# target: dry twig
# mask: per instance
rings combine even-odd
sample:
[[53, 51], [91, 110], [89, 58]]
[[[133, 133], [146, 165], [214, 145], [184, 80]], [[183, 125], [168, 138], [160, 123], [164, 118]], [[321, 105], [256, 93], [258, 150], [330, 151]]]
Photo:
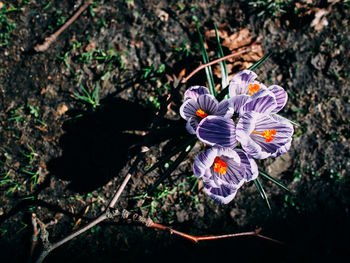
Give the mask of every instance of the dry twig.
[[[173, 99], [175, 93], [178, 92], [179, 84], [179, 80], [175, 78], [173, 92], [169, 95], [159, 111], [151, 126], [150, 132], [144, 137], [144, 141], [143, 146], [135, 161], [133, 163], [119, 188], [112, 198], [105, 212], [91, 222], [59, 241], [53, 244], [50, 243], [48, 239], [48, 234], [45, 228], [45, 235], [42, 236], [42, 240], [44, 244], [44, 249], [39, 256], [36, 263], [41, 263], [46, 257], [50, 252], [74, 238], [85, 232], [106, 219], [114, 217], [120, 214], [114, 207], [116, 203], [119, 199], [126, 186], [130, 179], [132, 175], [137, 169], [137, 165], [142, 159], [146, 153], [148, 148], [147, 146], [150, 140], [153, 135], [153, 132], [156, 128], [160, 119], [167, 111], [167, 107]], [[43, 228], [41, 231], [43, 232]]]
[[207, 67], [218, 63], [224, 60], [225, 60], [241, 55], [250, 51], [253, 50], [254, 46], [260, 41], [260, 38], [256, 39], [256, 40], [243, 50], [236, 52], [220, 58], [212, 61], [208, 63], [200, 65], [190, 73], [187, 77], [183, 78], [181, 82], [184, 83], [186, 83], [190, 78], [201, 70]]
[[55, 41], [62, 32], [67, 28], [78, 18], [80, 14], [86, 10], [88, 6], [92, 3], [93, 0], [87, 0], [78, 10], [67, 22], [54, 33], [45, 39], [45, 41], [43, 44], [39, 44], [34, 47], [34, 50], [38, 52], [42, 52], [47, 50], [51, 44]]
[[[124, 209], [121, 214], [123, 219], [131, 219], [132, 221], [140, 223], [148, 227], [162, 230], [170, 232], [170, 234], [174, 234], [182, 237], [192, 241], [196, 243], [200, 241], [213, 240], [227, 238], [246, 236], [254, 236], [268, 240], [277, 243], [281, 245], [286, 245], [280, 241], [260, 234], [263, 228], [259, 228], [254, 231], [238, 233], [229, 234], [221, 235], [216, 235], [196, 236], [190, 235], [160, 224], [154, 222], [149, 218], [145, 218], [139, 215], [134, 213], [130, 213], [130, 212]], [[120, 214], [118, 211], [116, 214]]]

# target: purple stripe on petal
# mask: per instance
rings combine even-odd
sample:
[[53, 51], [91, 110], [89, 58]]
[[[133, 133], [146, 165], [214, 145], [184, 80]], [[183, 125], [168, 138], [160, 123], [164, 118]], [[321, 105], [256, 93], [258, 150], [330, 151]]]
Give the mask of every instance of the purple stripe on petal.
[[239, 72], [231, 79], [229, 86], [229, 94], [231, 98], [235, 96], [244, 94], [248, 94], [248, 88], [249, 84], [253, 82], [256, 79], [257, 75], [253, 72], [248, 70], [244, 70]]
[[187, 121], [186, 126], [187, 131], [191, 134], [196, 134], [196, 130], [198, 126], [199, 122], [198, 123], [198, 118], [194, 117], [190, 117]]
[[225, 179], [226, 179], [228, 183], [233, 184], [237, 186], [237, 188], [241, 186], [245, 181], [244, 172], [245, 174], [245, 167], [240, 164], [242, 163], [237, 163], [232, 159], [222, 159], [227, 162], [227, 171], [225, 175], [224, 173]]
[[277, 103], [275, 97], [272, 92], [270, 92], [265, 89], [265, 90], [258, 91], [256, 94], [252, 95], [250, 99], [246, 103], [243, 107], [241, 113], [243, 113], [249, 111], [254, 111], [256, 112], [268, 114], [277, 107]]
[[251, 134], [255, 127], [255, 124], [253, 120], [257, 117], [254, 117], [259, 113], [251, 112], [247, 112], [240, 116], [240, 117], [237, 124], [236, 131], [236, 137], [238, 141], [244, 144], [249, 138], [250, 133]]
[[212, 165], [217, 154], [217, 150], [214, 148], [212, 148], [202, 152], [196, 156], [193, 165], [193, 170], [194, 174], [197, 178], [201, 177], [206, 174], [205, 173]]
[[287, 153], [287, 150], [288, 152], [291, 146], [292, 137], [291, 139], [290, 137], [290, 140], [276, 151], [276, 152], [271, 155], [272, 158], [273, 156], [273, 158], [284, 154]]
[[208, 89], [206, 87], [200, 86], [193, 86], [189, 88], [188, 88], [185, 93], [184, 96], [185, 100], [189, 99], [193, 99], [196, 100], [199, 96], [204, 94], [208, 94], [210, 93]]
[[247, 155], [247, 153], [242, 150], [238, 149], [236, 151], [240, 157], [241, 159], [241, 163], [245, 168], [245, 177], [246, 181], [250, 181], [255, 179], [257, 178], [259, 174], [257, 165], [254, 159]]
[[225, 148], [219, 147], [221, 148], [217, 148], [217, 155], [219, 156], [223, 156], [233, 159], [236, 163], [240, 164], [240, 157], [235, 150], [229, 148]]
[[202, 95], [197, 98], [197, 102], [199, 106], [199, 108], [203, 110], [206, 114], [211, 115], [215, 114], [218, 108], [218, 102], [215, 98], [215, 97], [209, 94], [204, 94], [206, 95]]
[[[286, 145], [290, 142], [293, 131], [293, 126], [285, 119], [279, 116], [273, 115], [267, 115], [254, 112], [246, 113], [239, 119], [236, 130], [236, 134], [237, 140], [241, 142], [242, 148], [251, 156], [256, 159], [262, 159], [279, 155], [285, 152], [288, 147]], [[272, 140], [267, 142], [263, 134], [266, 130], [270, 131], [274, 129], [276, 133], [273, 137]], [[253, 124], [249, 130], [245, 127]]]
[[270, 153], [266, 153], [262, 151], [261, 147], [251, 138], [252, 133], [255, 128], [256, 119], [260, 116], [264, 116], [265, 115], [255, 112], [245, 112], [239, 119], [236, 129], [236, 137], [239, 142], [240, 142], [242, 147], [246, 153], [254, 158], [258, 159], [262, 159], [266, 158], [270, 156]]
[[285, 105], [288, 99], [288, 96], [286, 91], [281, 87], [276, 85], [273, 85], [268, 88], [275, 96], [277, 104], [277, 107], [271, 112], [274, 113], [275, 113], [281, 110]]
[[231, 106], [230, 100], [226, 99], [224, 99], [219, 103], [217, 113], [216, 111], [215, 115], [220, 116], [222, 116], [226, 118], [231, 118], [233, 116], [234, 112], [232, 107]]
[[227, 119], [223, 117], [219, 116], [208, 116], [201, 121], [198, 126], [197, 131], [197, 137], [203, 142], [211, 146], [222, 147], [227, 147], [232, 148], [236, 146], [237, 142], [235, 136], [235, 125], [232, 119]]
[[240, 113], [242, 108], [249, 99], [250, 98], [249, 95], [238, 95], [229, 99], [230, 105], [235, 113]]
[[191, 117], [197, 117], [196, 112], [199, 108], [199, 104], [195, 101], [197, 100], [189, 99], [182, 104], [179, 111], [182, 118], [183, 118], [186, 120], [187, 120]]
[[255, 129], [256, 132], [262, 132], [267, 129], [268, 130], [275, 129], [276, 133], [275, 138], [288, 138], [292, 136], [294, 131], [292, 124], [287, 120], [282, 117], [273, 114], [269, 115], [263, 115], [261, 114], [256, 118]]
[[204, 182], [204, 190], [209, 196], [209, 197], [218, 202], [222, 204], [227, 204], [232, 201], [236, 194], [237, 190], [237, 189], [229, 187], [226, 185], [219, 185], [216, 187], [211, 186]]

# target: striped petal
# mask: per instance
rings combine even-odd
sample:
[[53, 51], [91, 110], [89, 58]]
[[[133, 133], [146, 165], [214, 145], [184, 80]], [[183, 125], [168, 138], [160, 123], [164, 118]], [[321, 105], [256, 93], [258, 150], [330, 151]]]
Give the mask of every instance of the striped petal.
[[[237, 125], [236, 132], [237, 140], [241, 143], [242, 147], [247, 153], [249, 155], [256, 159], [262, 159], [279, 156], [289, 150], [291, 141], [291, 137], [293, 133], [293, 127], [290, 122], [283, 118], [275, 115], [268, 115], [255, 112], [248, 112], [243, 115], [240, 118]], [[268, 141], [263, 135], [266, 130], [268, 131], [275, 130], [275, 134], [272, 140]]]
[[198, 123], [198, 118], [194, 117], [190, 117], [187, 121], [186, 126], [187, 131], [191, 134], [196, 134], [196, 130], [198, 126], [199, 122]]
[[268, 90], [272, 92], [275, 96], [277, 104], [277, 107], [270, 113], [275, 113], [281, 110], [285, 105], [288, 99], [288, 95], [286, 91], [281, 87], [276, 85], [273, 85], [269, 87]]
[[189, 88], [188, 88], [185, 93], [184, 96], [185, 100], [190, 99], [194, 99], [196, 100], [200, 95], [209, 94], [210, 94], [209, 90], [205, 87], [201, 86], [193, 86]]
[[187, 120], [192, 117], [196, 117], [197, 116], [196, 113], [199, 108], [199, 106], [197, 102], [197, 100], [193, 99], [187, 99], [189, 100], [185, 100], [183, 104], [181, 106], [179, 111], [182, 118], [183, 118], [186, 120]]
[[239, 187], [232, 186], [223, 184], [221, 185], [213, 185], [209, 183], [204, 181], [204, 190], [207, 195], [214, 200], [219, 203], [223, 204], [227, 204], [233, 200], [236, 194]]
[[[225, 204], [229, 203], [235, 196], [238, 189], [246, 182], [255, 179], [258, 175], [258, 170], [255, 161], [243, 151], [239, 150], [224, 148], [211, 148], [197, 155], [193, 165], [193, 170], [196, 177], [202, 177], [204, 185], [204, 190], [211, 198], [220, 203]], [[216, 165], [224, 164], [225, 168], [223, 172]]]
[[193, 164], [193, 169], [194, 175], [198, 178], [202, 177], [205, 173], [213, 165], [215, 157], [217, 156], [217, 149], [215, 148], [211, 148], [207, 150], [202, 152], [196, 156], [194, 161]]
[[237, 145], [237, 141], [235, 137], [235, 125], [232, 119], [228, 119], [220, 116], [208, 116], [201, 121], [198, 126], [197, 131], [197, 137], [203, 142], [211, 146], [220, 147], [225, 147], [232, 148]]
[[245, 95], [249, 93], [248, 87], [250, 83], [253, 83], [257, 76], [253, 71], [248, 70], [244, 70], [239, 72], [231, 79], [229, 86], [229, 94], [231, 98], [238, 95]]
[[252, 158], [245, 152], [243, 150], [237, 149], [236, 151], [240, 158], [241, 162], [241, 166], [244, 166], [245, 170], [245, 172], [244, 177], [246, 181], [250, 181], [255, 179], [257, 178], [259, 174], [257, 165], [254, 159]]
[[209, 115], [215, 114], [217, 111], [219, 102], [215, 99], [215, 97], [209, 94], [203, 94], [205, 95], [201, 95], [197, 98], [197, 102], [199, 106], [199, 108]]
[[251, 96], [250, 97], [242, 108], [240, 114], [243, 114], [244, 112], [253, 111], [261, 113], [269, 114], [271, 112], [277, 107], [277, 103], [275, 97], [273, 93], [265, 89], [262, 89], [255, 94]]
[[226, 99], [224, 99], [219, 103], [217, 113], [216, 111], [215, 115], [220, 116], [222, 116], [226, 118], [231, 118], [233, 116], [234, 112], [232, 107], [231, 106], [230, 100]]
[[233, 113], [240, 113], [243, 107], [250, 98], [248, 95], [238, 95], [229, 99], [231, 109], [232, 108]]

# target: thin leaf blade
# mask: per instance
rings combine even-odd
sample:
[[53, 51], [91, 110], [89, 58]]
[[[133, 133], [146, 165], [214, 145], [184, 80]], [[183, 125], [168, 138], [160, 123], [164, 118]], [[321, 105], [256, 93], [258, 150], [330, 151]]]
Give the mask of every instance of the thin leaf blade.
[[265, 201], [269, 210], [272, 211], [268, 198], [264, 189], [263, 188], [261, 183], [259, 179], [258, 178], [254, 180], [253, 181], [259, 192], [262, 197]]
[[[208, 83], [209, 90], [212, 95], [216, 97], [217, 93], [216, 93], [214, 80], [212, 70], [210, 66], [206, 67], [205, 66], [205, 70]], [[197, 31], [198, 31], [201, 49], [203, 61], [204, 64], [209, 63], [209, 58], [205, 47], [203, 38], [201, 33], [200, 32], [199, 27], [197, 27]]]
[[[223, 60], [219, 63], [220, 67], [221, 75], [221, 79], [222, 89], [226, 87], [228, 84], [228, 74], [225, 60]], [[215, 29], [216, 38], [217, 44], [217, 54], [218, 58], [220, 58], [224, 57], [224, 55], [221, 44], [220, 39], [219, 33], [216, 25], [214, 25]]]

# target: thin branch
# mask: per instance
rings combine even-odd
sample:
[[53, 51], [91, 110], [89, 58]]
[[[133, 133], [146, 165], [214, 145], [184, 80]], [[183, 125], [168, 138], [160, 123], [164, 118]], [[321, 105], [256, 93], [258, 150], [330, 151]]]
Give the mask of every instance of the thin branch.
[[146, 218], [139, 215], [135, 213], [132, 213], [124, 209], [121, 214], [123, 219], [131, 219], [132, 221], [140, 223], [148, 227], [162, 230], [170, 232], [170, 234], [174, 234], [182, 237], [192, 241], [196, 243], [200, 241], [214, 240], [218, 239], [238, 237], [245, 236], [254, 236], [268, 240], [277, 243], [281, 245], [286, 245], [280, 241], [260, 234], [263, 228], [259, 228], [254, 231], [238, 233], [229, 234], [221, 235], [213, 235], [199, 236], [195, 236], [185, 233], [179, 231], [163, 225], [154, 222], [150, 218]]
[[203, 64], [199, 66], [190, 73], [187, 77], [183, 78], [181, 82], [184, 83], [185, 83], [194, 75], [201, 70], [207, 67], [218, 63], [224, 60], [226, 60], [240, 55], [250, 51], [253, 50], [255, 44], [256, 45], [260, 40], [260, 38], [258, 38], [251, 44], [246, 48], [245, 49], [228, 55], [217, 59], [205, 64]]
[[86, 10], [89, 5], [94, 1], [92, 0], [87, 0], [78, 10], [67, 22], [54, 33], [45, 39], [45, 41], [43, 44], [39, 44], [34, 47], [34, 50], [38, 52], [42, 52], [47, 50], [51, 44], [55, 41], [62, 32], [67, 28], [78, 18], [80, 14]]
[[94, 226], [107, 219], [108, 218], [112, 218], [120, 214], [118, 210], [114, 209], [115, 204], [116, 204], [130, 179], [132, 175], [136, 170], [138, 164], [144, 156], [148, 149], [147, 145], [150, 139], [153, 134], [153, 130], [155, 129], [157, 125], [159, 120], [166, 112], [167, 105], [171, 102], [174, 96], [173, 95], [179, 87], [179, 81], [176, 79], [174, 82], [174, 89], [172, 93], [168, 97], [163, 106], [158, 112], [157, 116], [154, 120], [151, 126], [150, 132], [144, 138], [144, 146], [142, 147], [140, 152], [130, 168], [122, 183], [117, 191], [112, 198], [106, 210], [97, 218], [83, 227], [72, 233], [54, 244], [50, 244], [48, 240], [48, 233], [45, 229], [46, 239], [43, 238], [44, 245], [44, 249], [39, 256], [36, 263], [41, 263], [47, 256], [50, 252], [74, 238], [90, 229]]
[[32, 213], [32, 219], [31, 219], [33, 227], [33, 233], [31, 243], [32, 241], [31, 245], [29, 257], [29, 261], [30, 263], [36, 246], [38, 242], [38, 237], [40, 233], [40, 228], [38, 228], [38, 223], [37, 221], [36, 214]]

